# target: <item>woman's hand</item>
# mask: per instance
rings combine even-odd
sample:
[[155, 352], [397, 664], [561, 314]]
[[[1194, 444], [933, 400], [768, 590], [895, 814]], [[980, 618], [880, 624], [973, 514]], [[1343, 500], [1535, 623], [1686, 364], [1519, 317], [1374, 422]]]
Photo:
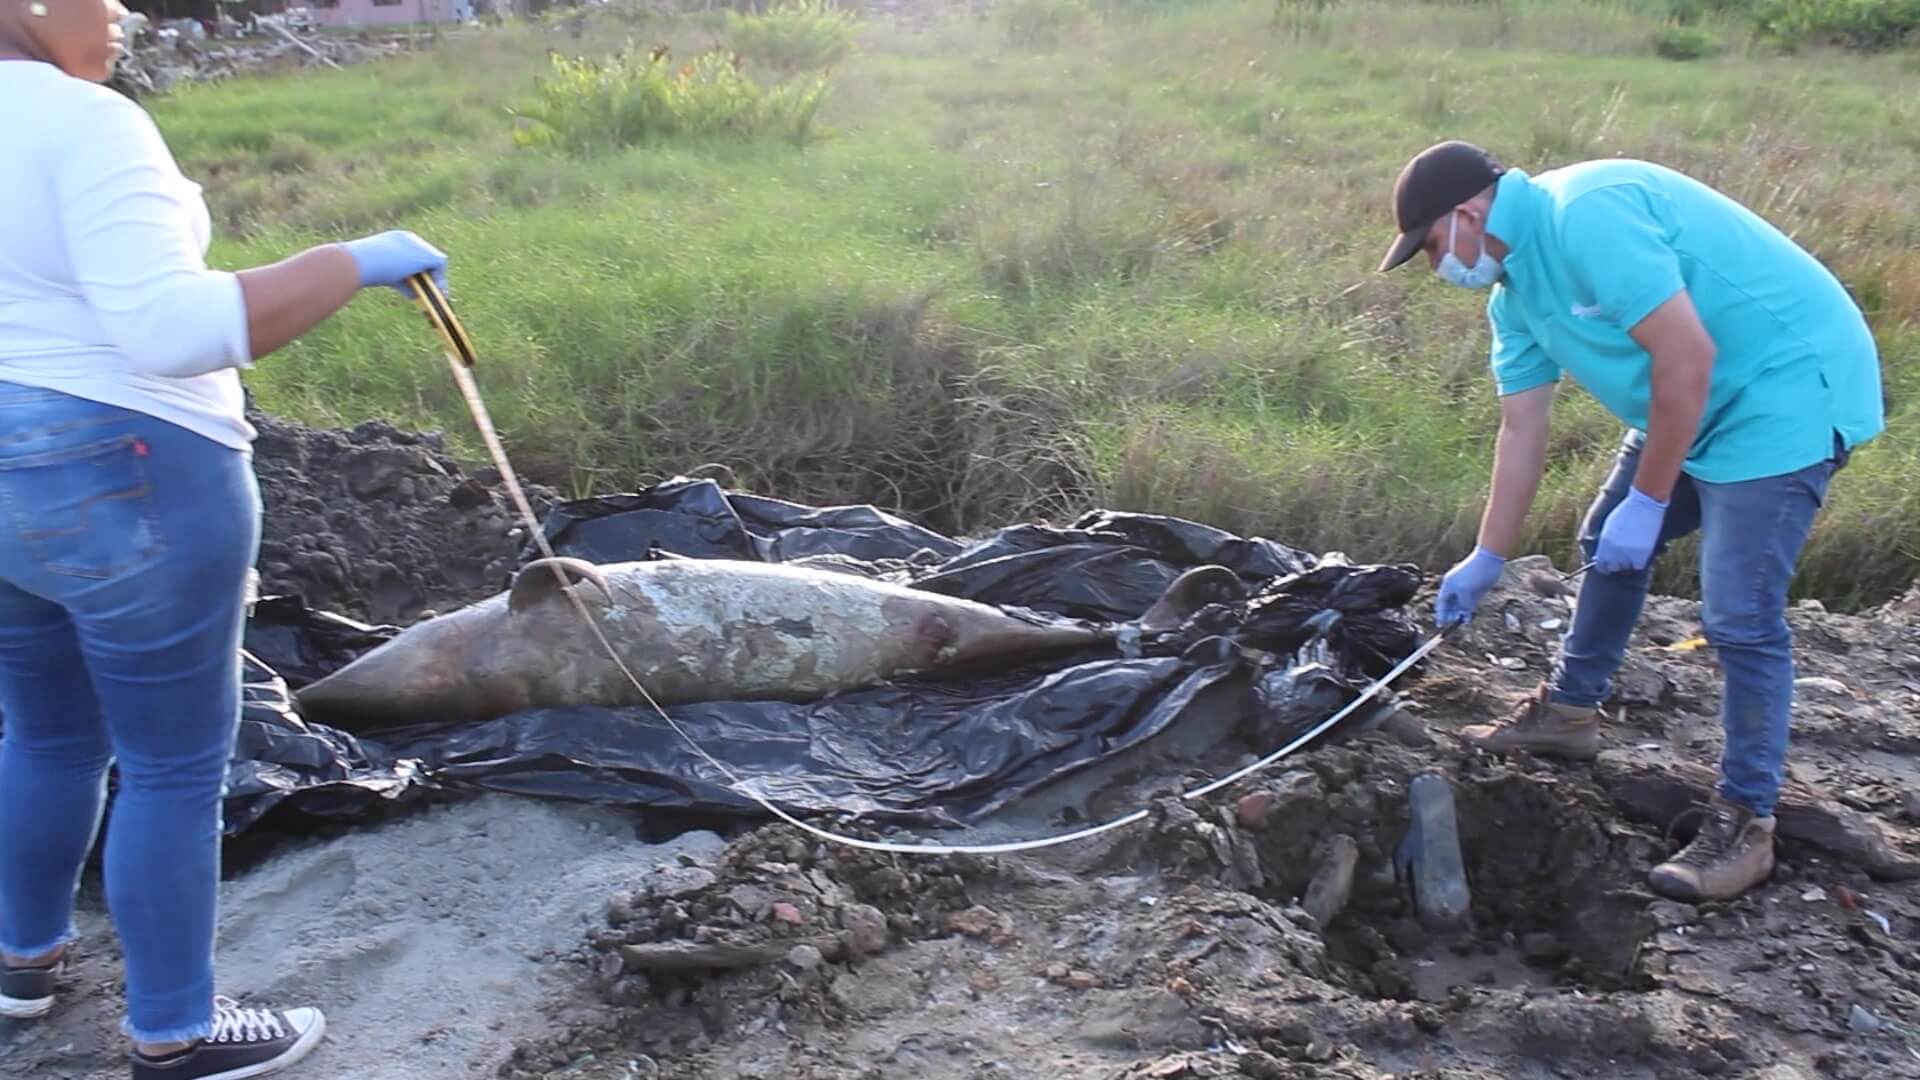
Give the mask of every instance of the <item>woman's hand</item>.
[[238, 273], [247, 309], [252, 356], [256, 361], [308, 332], [350, 301], [357, 291], [372, 286], [387, 286], [410, 300], [414, 298], [407, 280], [415, 274], [429, 271], [442, 291], [447, 291], [447, 256], [409, 231], [393, 230], [351, 241], [317, 246], [279, 263]]
[[444, 292], [448, 290], [446, 271], [447, 256], [410, 231], [392, 230], [341, 244], [353, 258], [358, 269], [360, 288], [379, 285], [393, 288], [409, 299], [413, 298], [412, 290], [406, 285], [407, 279], [418, 273], [430, 271], [436, 284]]

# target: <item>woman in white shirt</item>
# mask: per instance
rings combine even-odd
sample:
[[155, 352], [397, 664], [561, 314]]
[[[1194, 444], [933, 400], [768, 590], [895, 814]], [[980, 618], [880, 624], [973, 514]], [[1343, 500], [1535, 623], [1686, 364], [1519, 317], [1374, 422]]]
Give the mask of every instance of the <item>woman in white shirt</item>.
[[134, 1080], [204, 1080], [271, 1073], [307, 1054], [325, 1027], [317, 1008], [242, 1008], [214, 991], [213, 952], [222, 790], [240, 713], [239, 654], [246, 580], [258, 547], [260, 509], [238, 371], [316, 326], [369, 285], [396, 288], [423, 270], [444, 280], [445, 256], [410, 233], [394, 232], [313, 248], [275, 264], [227, 274], [205, 266], [210, 220], [198, 187], [183, 177], [155, 125], [139, 106], [102, 86], [119, 54], [119, 0], [0, 0], [0, 394], [0, 1016], [42, 1016], [55, 1002], [82, 864], [100, 828], [109, 763], [117, 763], [120, 783], [105, 841], [106, 894], [125, 957], [127, 1014]]

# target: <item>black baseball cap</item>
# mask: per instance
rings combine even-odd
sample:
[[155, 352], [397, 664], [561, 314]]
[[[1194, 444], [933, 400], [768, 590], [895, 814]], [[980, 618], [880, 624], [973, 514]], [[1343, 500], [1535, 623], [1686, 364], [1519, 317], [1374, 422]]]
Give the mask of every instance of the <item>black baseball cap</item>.
[[1437, 220], [1496, 181], [1505, 170], [1486, 150], [1467, 142], [1452, 140], [1430, 146], [1411, 159], [1398, 176], [1393, 191], [1393, 210], [1400, 233], [1378, 268], [1378, 272], [1388, 271], [1407, 261], [1422, 248], [1427, 230]]

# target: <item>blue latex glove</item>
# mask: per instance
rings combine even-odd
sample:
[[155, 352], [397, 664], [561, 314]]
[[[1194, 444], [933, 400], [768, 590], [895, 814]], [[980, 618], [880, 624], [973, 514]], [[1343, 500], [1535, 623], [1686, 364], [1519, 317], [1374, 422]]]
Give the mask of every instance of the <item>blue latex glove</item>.
[[1607, 517], [1599, 537], [1595, 554], [1595, 568], [1603, 572], [1614, 573], [1640, 570], [1647, 565], [1659, 536], [1668, 504], [1655, 500], [1634, 487]]
[[1477, 544], [1472, 554], [1455, 565], [1443, 578], [1436, 603], [1436, 621], [1442, 626], [1470, 621], [1479, 603], [1497, 582], [1504, 568], [1504, 559]]
[[415, 294], [405, 280], [418, 272], [431, 271], [435, 282], [443, 293], [448, 292], [446, 270], [447, 256], [410, 231], [392, 230], [342, 244], [354, 259], [359, 269], [361, 288], [380, 285], [389, 287], [411, 300]]

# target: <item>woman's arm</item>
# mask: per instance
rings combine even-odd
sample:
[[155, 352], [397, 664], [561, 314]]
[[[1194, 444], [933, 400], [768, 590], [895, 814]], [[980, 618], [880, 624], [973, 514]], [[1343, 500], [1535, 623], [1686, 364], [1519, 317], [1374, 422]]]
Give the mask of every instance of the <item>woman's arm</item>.
[[237, 273], [245, 305], [251, 358], [256, 360], [275, 351], [314, 328], [346, 304], [361, 289], [358, 266], [345, 247], [336, 244], [315, 247], [279, 262]]

